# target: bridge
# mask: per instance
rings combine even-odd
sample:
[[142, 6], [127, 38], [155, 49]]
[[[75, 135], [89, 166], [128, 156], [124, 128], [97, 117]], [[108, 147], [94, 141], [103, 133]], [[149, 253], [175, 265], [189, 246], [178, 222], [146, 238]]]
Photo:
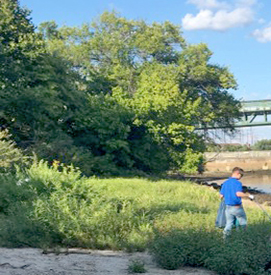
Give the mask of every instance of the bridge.
[[241, 102], [242, 106], [240, 110], [242, 117], [240, 121], [236, 122], [235, 127], [245, 127], [262, 126], [271, 125], [271, 119], [267, 116], [271, 114], [271, 100], [253, 100], [251, 101], [243, 101]]
[[[240, 111], [242, 115], [241, 119], [235, 123], [234, 127], [236, 128], [249, 127], [262, 126], [266, 126], [271, 125], [271, 118], [267, 117], [271, 114], [271, 100], [252, 100], [250, 101], [241, 101], [241, 107]], [[213, 126], [211, 127], [206, 127], [208, 128], [197, 127], [197, 130], [210, 129], [219, 129], [222, 127], [218, 126], [218, 127]]]

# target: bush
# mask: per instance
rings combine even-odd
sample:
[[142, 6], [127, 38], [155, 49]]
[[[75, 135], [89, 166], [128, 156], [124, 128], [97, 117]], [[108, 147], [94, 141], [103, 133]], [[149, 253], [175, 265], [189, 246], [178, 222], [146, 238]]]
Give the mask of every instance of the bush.
[[[75, 184], [74, 187], [65, 191], [61, 190], [57, 190], [48, 197], [40, 198], [35, 202], [35, 217], [40, 223], [51, 227], [63, 234], [63, 244], [70, 246], [79, 246], [97, 248], [103, 249], [108, 248], [120, 249], [129, 247], [134, 249], [139, 248], [139, 244], [134, 244], [130, 238], [134, 235], [135, 231], [140, 232], [139, 227], [148, 221], [140, 218], [140, 215], [136, 215], [136, 204], [128, 200], [110, 201], [110, 199], [102, 198], [100, 194], [95, 194], [86, 181], [80, 185]], [[83, 188], [85, 195], [82, 195]]]
[[38, 162], [35, 158], [32, 165], [29, 168], [25, 170], [25, 175], [29, 178], [31, 187], [38, 193], [36, 194], [41, 195], [50, 194], [54, 191], [60, 189], [64, 190], [68, 188], [72, 187], [75, 182], [80, 182], [81, 177], [81, 173], [79, 169], [72, 166], [66, 166], [56, 161], [49, 167], [48, 162], [42, 160]]
[[33, 201], [36, 197], [36, 193], [31, 186], [30, 179], [25, 176], [27, 175], [22, 174], [2, 173], [0, 176], [0, 194], [1, 192], [0, 201], [0, 213], [8, 214], [9, 213], [13, 213], [15, 206]]
[[61, 241], [63, 238], [59, 232], [54, 231], [54, 228], [42, 224], [35, 220], [32, 216], [33, 210], [30, 205], [25, 205], [18, 203], [10, 207], [8, 215], [0, 215], [1, 222], [0, 241], [0, 245], [3, 247], [12, 247], [10, 248], [19, 247], [46, 247], [58, 244], [61, 244]]
[[184, 265], [195, 266], [203, 266], [222, 275], [243, 275], [247, 274], [252, 275], [268, 274], [265, 267], [271, 262], [271, 243], [269, 242], [270, 232], [270, 225], [266, 224], [251, 225], [245, 232], [234, 232], [229, 240], [225, 242], [222, 238], [222, 233], [217, 231], [192, 230], [182, 231], [172, 231], [166, 234], [157, 233], [151, 245], [151, 251], [157, 263], [162, 267], [168, 269], [176, 269]]
[[271, 140], [264, 139], [259, 141], [258, 141], [254, 144], [252, 148], [254, 149], [252, 150], [271, 150]]
[[144, 262], [140, 261], [142, 260], [135, 259], [137, 260], [132, 260], [128, 267], [128, 273], [145, 273], [146, 271]]
[[175, 230], [168, 232], [170, 233], [162, 234], [156, 231], [156, 235], [152, 242], [150, 246], [151, 253], [152, 253], [156, 262], [162, 267], [166, 269], [176, 269], [182, 266], [188, 265], [191, 266], [203, 266], [205, 261], [208, 256], [208, 252], [210, 248], [214, 246], [219, 238], [217, 232], [207, 232], [203, 230], [192, 230], [194, 229], [185, 231]]
[[[81, 176], [81, 172], [71, 166], [66, 166], [55, 161], [50, 168], [47, 162], [41, 161], [39, 162], [35, 161], [32, 166], [23, 173], [19, 173], [22, 179], [24, 174], [29, 180], [26, 185], [17, 187], [13, 190], [24, 187], [23, 191], [31, 190], [32, 197], [28, 198], [31, 203], [29, 210], [32, 214], [31, 218], [35, 223], [47, 228], [51, 228], [52, 232], [60, 233], [62, 237], [62, 244], [70, 246], [80, 246], [98, 248], [115, 248], [142, 249], [146, 242], [144, 224], [148, 223], [148, 218], [144, 217], [144, 213], [138, 211], [138, 206], [136, 202], [131, 199], [111, 197], [110, 194], [104, 194], [103, 187], [95, 186], [98, 180], [94, 181]], [[22, 194], [16, 196], [23, 202]]]
[[229, 241], [213, 247], [210, 251], [209, 258], [205, 262], [206, 267], [219, 273], [220, 274], [231, 275], [233, 274], [238, 275], [247, 274], [252, 275], [269, 274], [264, 270], [267, 263], [271, 262], [271, 244], [269, 240], [270, 236], [270, 224], [257, 224], [249, 227], [246, 232], [235, 232]]

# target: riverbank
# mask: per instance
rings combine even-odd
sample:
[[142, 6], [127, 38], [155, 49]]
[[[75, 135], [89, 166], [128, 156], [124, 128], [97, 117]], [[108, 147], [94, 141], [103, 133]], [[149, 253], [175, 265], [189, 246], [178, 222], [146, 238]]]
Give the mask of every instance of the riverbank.
[[211, 172], [231, 172], [232, 168], [237, 166], [241, 167], [246, 171], [258, 171], [262, 170], [264, 171], [271, 170], [271, 151], [241, 151], [237, 152], [207, 152], [204, 154], [205, 160], [205, 170]]
[[[244, 192], [247, 192], [255, 195], [257, 202], [271, 207], [271, 194], [269, 190], [271, 187], [271, 170], [262, 171], [264, 170], [260, 170], [258, 171], [246, 171], [243, 180], [242, 178]], [[177, 176], [174, 178], [178, 178], [184, 180], [189, 180], [198, 184], [218, 190], [225, 179], [226, 180], [230, 175], [230, 172], [203, 172], [205, 173], [194, 175]], [[265, 188], [261, 188], [264, 184]], [[251, 182], [252, 186], [249, 185]]]

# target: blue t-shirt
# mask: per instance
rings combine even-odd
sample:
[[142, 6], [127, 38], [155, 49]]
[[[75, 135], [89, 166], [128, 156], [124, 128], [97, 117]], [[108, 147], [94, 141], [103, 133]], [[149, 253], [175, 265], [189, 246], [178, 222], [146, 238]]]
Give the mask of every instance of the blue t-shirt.
[[242, 184], [238, 179], [230, 177], [229, 179], [224, 182], [220, 191], [220, 194], [222, 194], [225, 200], [225, 204], [228, 205], [240, 205], [242, 204], [241, 197], [236, 196], [236, 192], [242, 192]]

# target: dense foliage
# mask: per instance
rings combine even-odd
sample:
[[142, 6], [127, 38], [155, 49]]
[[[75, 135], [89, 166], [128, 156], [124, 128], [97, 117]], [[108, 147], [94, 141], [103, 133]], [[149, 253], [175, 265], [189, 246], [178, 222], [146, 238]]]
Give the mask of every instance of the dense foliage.
[[2, 129], [8, 129], [18, 146], [30, 153], [35, 152], [39, 159], [46, 159], [51, 163], [55, 160], [80, 167], [86, 175], [98, 174], [115, 175], [135, 173], [156, 173], [174, 169], [184, 172], [195, 172], [202, 161], [204, 142], [202, 133], [194, 129], [199, 126], [204, 127], [213, 124], [232, 129], [234, 119], [238, 118], [239, 103], [227, 90], [236, 87], [235, 81], [227, 68], [209, 63], [212, 53], [205, 44], [189, 45], [181, 35], [179, 27], [169, 22], [148, 24], [142, 20], [128, 20], [115, 13], [104, 12], [97, 20], [78, 27], [58, 27], [55, 22], [45, 22], [40, 25], [37, 32], [31, 21], [29, 11], [19, 5], [18, 0], [0, 0], [0, 59], [1, 63], [0, 76], [0, 120]]

